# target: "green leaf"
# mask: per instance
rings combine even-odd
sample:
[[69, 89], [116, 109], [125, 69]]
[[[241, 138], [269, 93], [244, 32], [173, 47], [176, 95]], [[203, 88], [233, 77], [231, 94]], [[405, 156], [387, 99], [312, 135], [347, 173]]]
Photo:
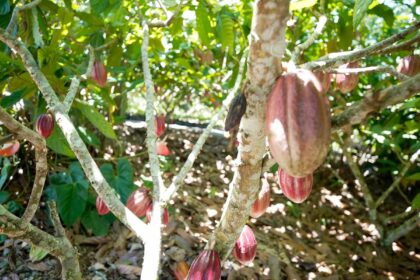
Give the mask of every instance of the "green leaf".
[[107, 9], [109, 5], [109, 1], [107, 0], [91, 0], [89, 1], [90, 5], [92, 14], [93, 13], [98, 16], [99, 16]]
[[8, 13], [9, 13], [10, 9], [10, 7], [9, 0], [0, 0], [0, 15], [4, 15]]
[[392, 27], [394, 22], [395, 18], [393, 10], [389, 7], [383, 4], [378, 4], [380, 5], [377, 5], [368, 11], [369, 14], [374, 14], [378, 16], [383, 18], [386, 23], [389, 27]]
[[29, 93], [29, 92], [26, 87], [25, 87], [17, 90], [13, 91], [10, 95], [2, 97], [0, 101], [0, 106], [7, 109], [11, 107], [25, 97], [26, 94]]
[[0, 191], [0, 204], [2, 204], [6, 202], [9, 198], [10, 196], [9, 192], [5, 191]]
[[107, 235], [111, 224], [111, 220], [107, 217], [111, 215], [108, 215], [102, 216], [98, 214], [96, 210], [90, 210], [92, 211], [88, 211], [85, 215], [84, 214], [81, 220], [82, 224], [86, 229], [90, 230], [97, 236], [103, 236]]
[[420, 207], [420, 193], [418, 193], [415, 197], [412, 202], [412, 206], [413, 210], [419, 209]]
[[371, 4], [373, 0], [356, 0], [354, 7], [353, 20], [353, 26], [356, 28], [361, 22], [366, 15], [369, 5]]
[[416, 181], [420, 181], [420, 171], [419, 173], [415, 173], [410, 175], [410, 176], [405, 177], [406, 180]]
[[77, 109], [81, 111], [81, 112], [99, 131], [107, 137], [114, 140], [117, 138], [113, 128], [111, 124], [106, 120], [102, 114], [98, 112], [94, 106], [79, 102], [75, 103]]
[[211, 33], [211, 28], [210, 21], [208, 15], [208, 10], [204, 2], [204, 0], [200, 0], [196, 12], [196, 29], [198, 33], [200, 39], [203, 44], [209, 47], [210, 46], [210, 42], [209, 33]]
[[63, 221], [64, 225], [69, 226], [73, 225], [76, 221], [83, 213], [85, 209], [87, 200], [88, 190], [87, 186], [83, 184], [75, 183], [70, 184], [54, 186], [55, 191], [57, 195], [57, 204], [59, 213]]
[[[1, 169], [0, 178], [0, 190], [1, 190], [4, 184], [9, 177], [9, 171], [11, 167], [11, 164], [8, 158], [3, 158], [3, 161]], [[1, 162], [1, 158], [0, 160]]]
[[31, 245], [31, 247], [29, 255], [31, 261], [34, 262], [40, 261], [48, 255], [49, 251], [47, 251], [41, 248], [34, 245]]
[[90, 145], [96, 148], [100, 148], [100, 143], [101, 143], [98, 137], [93, 133], [85, 128], [86, 127], [78, 127], [77, 130], [81, 137], [84, 142], [88, 145]]
[[290, 4], [290, 11], [297, 10], [301, 10], [301, 9], [310, 7], [314, 6], [317, 2], [317, 0], [292, 0]]
[[232, 19], [228, 14], [224, 13], [223, 14], [223, 9], [222, 13], [217, 16], [216, 34], [218, 38], [222, 45], [223, 50], [227, 49], [228, 47], [230, 53], [233, 52], [234, 46], [234, 23]]
[[55, 125], [52, 134], [47, 138], [46, 142], [48, 147], [55, 152], [59, 154], [64, 155], [71, 158], [75, 158], [75, 156], [73, 152], [68, 144], [66, 139], [61, 130], [57, 125]]

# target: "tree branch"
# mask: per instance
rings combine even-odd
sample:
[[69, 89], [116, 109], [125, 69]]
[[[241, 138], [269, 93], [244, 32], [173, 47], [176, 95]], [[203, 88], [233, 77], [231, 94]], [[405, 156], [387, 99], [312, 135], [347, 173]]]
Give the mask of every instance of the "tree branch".
[[[150, 28], [159, 27], [166, 27], [170, 25], [179, 13], [182, 7], [183, 1], [185, 0], [180, 0], [180, 1], [173, 14], [164, 21], [153, 21], [148, 24]], [[168, 17], [168, 12], [167, 15]]]
[[53, 225], [56, 231], [57, 236], [61, 237], [65, 237], [66, 235], [65, 230], [60, 221], [60, 219], [57, 210], [55, 201], [51, 200], [49, 201], [48, 202], [48, 207], [49, 205], [51, 219], [53, 223]]
[[31, 9], [35, 7], [40, 4], [42, 0], [35, 0], [32, 2], [19, 7], [17, 5], [14, 9], [9, 23], [6, 29], [7, 34], [8, 33], [12, 33], [12, 32], [15, 27], [17, 23], [17, 17], [19, 12], [24, 10]]
[[414, 229], [419, 225], [420, 225], [420, 212], [418, 212], [418, 213], [409, 219], [407, 220], [401, 225], [388, 233], [386, 239], [385, 237], [384, 243], [386, 246], [390, 246], [394, 241], [405, 235], [409, 232]]
[[390, 66], [369, 66], [371, 67], [357, 68], [339, 68], [333, 69], [328, 72], [333, 73], [346, 74], [355, 73], [363, 73], [378, 72], [382, 72], [390, 74], [396, 77], [401, 80], [405, 80], [411, 77], [401, 73], [400, 73]]

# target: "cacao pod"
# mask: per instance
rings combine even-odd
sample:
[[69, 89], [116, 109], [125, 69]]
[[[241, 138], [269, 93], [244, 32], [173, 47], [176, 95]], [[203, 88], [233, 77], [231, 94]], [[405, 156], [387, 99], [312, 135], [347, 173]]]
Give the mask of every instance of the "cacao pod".
[[36, 125], [36, 129], [39, 134], [45, 138], [48, 138], [51, 134], [53, 130], [54, 126], [54, 120], [52, 115], [47, 113], [48, 114], [42, 114], [37, 118]]
[[146, 188], [142, 187], [133, 192], [129, 197], [127, 200], [127, 205], [126, 203], [127, 208], [131, 210], [136, 216], [141, 217], [145, 215], [148, 208], [152, 203], [152, 201], [149, 195], [149, 191]]
[[159, 155], [166, 156], [170, 155], [170, 151], [166, 143], [167, 142], [161, 141], [157, 141], [156, 144], [157, 154]]
[[[169, 212], [167, 208], [163, 208], [163, 211], [162, 224], [165, 228], [168, 225], [169, 221]], [[147, 209], [146, 212], [146, 217], [148, 222], [152, 221], [151, 220], [153, 207], [153, 203], [151, 203]]]
[[220, 258], [217, 252], [213, 250], [203, 250], [194, 260], [191, 266], [189, 271], [187, 280], [221, 280], [221, 263]]
[[19, 150], [20, 146], [20, 145], [19, 141], [15, 140], [8, 142], [0, 146], [0, 156], [7, 157], [9, 157], [15, 154]]
[[96, 206], [98, 214], [101, 215], [105, 215], [109, 213], [110, 211], [109, 209], [102, 199], [98, 196], [97, 197], [96, 202]]
[[279, 184], [281, 188], [283, 193], [287, 198], [296, 203], [300, 203], [306, 200], [309, 196], [312, 189], [313, 180], [313, 176], [314, 175], [310, 174], [304, 177], [294, 177], [289, 175], [283, 170], [279, 168], [278, 172], [279, 180]]
[[410, 76], [414, 76], [420, 73], [420, 55], [412, 55], [405, 57], [402, 59], [397, 67], [397, 71], [403, 74]]
[[225, 120], [225, 131], [228, 131], [239, 125], [242, 117], [246, 111], [247, 104], [245, 96], [241, 93], [235, 97], [232, 101], [229, 108], [227, 116]]
[[271, 193], [269, 184], [266, 178], [262, 178], [262, 184], [261, 189], [256, 200], [255, 201], [251, 209], [251, 214], [250, 214], [253, 218], [257, 218], [264, 214], [267, 208], [269, 207], [270, 203]]
[[[351, 91], [356, 87], [358, 83], [359, 77], [357, 73], [353, 73], [355, 74], [336, 74], [336, 88], [343, 93], [347, 93]], [[359, 66], [358, 62], [352, 62], [340, 66], [339, 68], [342, 69], [352, 68], [356, 68]]]
[[101, 87], [105, 87], [107, 83], [107, 73], [106, 69], [104, 65], [101, 61], [97, 60], [95, 60], [93, 65], [92, 72], [92, 79]]
[[244, 265], [251, 263], [254, 259], [256, 255], [257, 246], [257, 242], [253, 232], [251, 228], [247, 225], [245, 225], [242, 231], [238, 240], [236, 241], [235, 246], [233, 252], [235, 259], [239, 262]]
[[180, 261], [179, 263], [178, 261], [173, 269], [173, 270], [176, 280], [185, 280], [188, 274], [189, 268], [188, 264], [184, 261]]
[[325, 158], [329, 149], [331, 124], [328, 100], [322, 92], [322, 88], [317, 78], [308, 70], [299, 69], [282, 75], [276, 82], [268, 99], [266, 112], [265, 129], [271, 153], [281, 168], [285, 169], [287, 173], [297, 177], [301, 177], [310, 174], [321, 165]]
[[156, 136], [159, 137], [164, 133], [166, 124], [165, 123], [165, 117], [162, 113], [161, 115], [155, 116]]
[[324, 94], [327, 93], [330, 87], [332, 78], [332, 74], [321, 71], [317, 71], [313, 73], [316, 76], [320, 83], [322, 87], [322, 91]]

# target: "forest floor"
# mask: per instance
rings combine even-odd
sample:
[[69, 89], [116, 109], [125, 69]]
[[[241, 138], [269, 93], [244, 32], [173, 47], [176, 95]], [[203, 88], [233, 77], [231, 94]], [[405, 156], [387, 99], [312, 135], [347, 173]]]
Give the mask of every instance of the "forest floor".
[[[396, 241], [391, 248], [382, 248], [378, 232], [370, 221], [360, 190], [355, 186], [353, 177], [345, 165], [335, 166], [334, 171], [324, 166], [317, 172], [312, 192], [308, 200], [301, 204], [293, 204], [283, 196], [274, 176], [270, 173], [269, 181], [272, 188], [272, 201], [267, 213], [257, 219], [250, 219], [248, 223], [253, 229], [258, 241], [257, 255], [251, 266], [242, 266], [231, 257], [224, 265], [222, 279], [331, 279], [420, 279], [420, 231], [416, 230]], [[219, 135], [213, 135], [207, 141], [194, 166], [170, 206], [170, 223], [166, 229], [162, 240], [161, 279], [174, 279], [172, 268], [176, 262], [185, 260], [189, 265], [205, 244], [221, 216], [221, 210], [227, 196], [229, 183], [233, 174], [230, 166], [237, 153], [227, 149], [229, 140]], [[116, 221], [106, 237], [96, 237], [89, 234], [79, 224], [68, 230], [68, 234], [79, 249], [81, 266], [86, 279], [138, 279], [141, 272], [143, 246], [128, 230]], [[29, 246], [24, 242], [8, 239], [0, 249], [0, 280], [31, 279], [60, 279], [60, 265], [56, 259], [49, 257], [35, 263], [29, 261]], [[186, 159], [199, 134], [190, 130], [168, 129], [166, 133], [171, 155], [163, 160], [164, 180], [168, 183]], [[138, 154], [145, 150], [145, 129], [125, 127], [118, 134], [123, 136], [129, 152]], [[382, 210], [395, 214], [404, 209], [404, 201], [396, 195], [391, 196]], [[147, 154], [132, 159], [137, 178], [142, 174], [147, 174]], [[42, 213], [35, 218], [42, 219]]]

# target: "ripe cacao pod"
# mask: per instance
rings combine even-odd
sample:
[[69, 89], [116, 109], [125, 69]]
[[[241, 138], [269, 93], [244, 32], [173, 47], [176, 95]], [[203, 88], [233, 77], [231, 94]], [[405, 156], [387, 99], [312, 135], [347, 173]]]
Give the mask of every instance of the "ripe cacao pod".
[[149, 191], [146, 188], [142, 187], [133, 192], [129, 197], [127, 200], [127, 204], [126, 205], [136, 216], [141, 217], [145, 215], [148, 208], [152, 203], [152, 201], [149, 195]]
[[7, 157], [9, 157], [13, 155], [19, 150], [20, 146], [20, 145], [19, 141], [15, 140], [8, 142], [0, 146], [0, 156]]
[[306, 200], [309, 196], [312, 189], [313, 180], [313, 176], [314, 175], [310, 174], [304, 177], [294, 177], [289, 175], [283, 170], [279, 168], [278, 173], [279, 180], [279, 184], [281, 188], [283, 193], [287, 198], [296, 203], [300, 203]]
[[332, 74], [321, 71], [317, 71], [313, 73], [316, 76], [320, 83], [322, 87], [322, 91], [324, 94], [327, 93], [330, 87], [332, 78]]
[[95, 60], [93, 65], [92, 72], [92, 79], [101, 87], [105, 87], [107, 83], [107, 73], [106, 69], [104, 65], [101, 61], [97, 60]]
[[165, 123], [165, 117], [162, 113], [161, 115], [155, 116], [156, 136], [159, 137], [164, 133], [166, 124]]
[[276, 81], [268, 100], [266, 112], [265, 129], [268, 140], [271, 153], [281, 168], [285, 169], [287, 173], [297, 177], [301, 177], [310, 174], [321, 165], [325, 158], [329, 149], [331, 124], [329, 103], [328, 100], [322, 92], [322, 87], [318, 80], [309, 70], [298, 69], [283, 75]]
[[[347, 93], [351, 91], [356, 87], [358, 83], [359, 77], [357, 73], [353, 73], [355, 74], [336, 74], [336, 88], [343, 93]], [[356, 68], [359, 66], [358, 62], [352, 62], [340, 66], [339, 68], [342, 69], [352, 68]]]
[[170, 151], [166, 143], [167, 142], [161, 141], [157, 141], [156, 144], [157, 154], [159, 155], [166, 156], [170, 155]]
[[266, 178], [262, 178], [262, 184], [261, 189], [256, 200], [255, 201], [251, 209], [251, 214], [250, 214], [253, 218], [257, 218], [264, 214], [267, 208], [269, 207], [270, 203], [271, 193], [269, 184]]
[[245, 96], [241, 93], [235, 97], [232, 101], [229, 108], [227, 116], [225, 120], [225, 131], [228, 131], [239, 125], [242, 117], [245, 114], [247, 105]]
[[48, 138], [51, 134], [53, 130], [54, 126], [54, 120], [52, 115], [48, 113], [46, 114], [41, 114], [37, 119], [36, 124], [36, 128], [37, 132], [45, 138]]
[[[167, 208], [163, 208], [163, 215], [162, 220], [162, 224], [165, 228], [168, 225], [169, 221], [169, 212]], [[150, 222], [151, 220], [153, 207], [153, 203], [151, 203], [148, 208], [147, 207], [146, 214], [147, 222]]]
[[252, 230], [248, 225], [245, 225], [242, 231], [238, 240], [236, 241], [235, 246], [233, 252], [235, 259], [239, 262], [244, 265], [251, 263], [254, 259], [256, 255], [257, 246], [257, 242]]
[[173, 267], [173, 270], [176, 280], [185, 280], [188, 274], [189, 268], [188, 264], [184, 261], [181, 261], [176, 263], [175, 267]]
[[187, 280], [221, 280], [221, 263], [220, 258], [217, 252], [213, 250], [203, 250], [194, 260], [191, 266], [189, 271]]
[[101, 215], [105, 215], [109, 213], [110, 211], [109, 209], [102, 199], [98, 196], [97, 197], [96, 202], [96, 206], [98, 214]]
[[403, 74], [410, 76], [414, 76], [420, 73], [420, 55], [412, 55], [405, 57], [402, 59], [397, 67], [397, 71]]

